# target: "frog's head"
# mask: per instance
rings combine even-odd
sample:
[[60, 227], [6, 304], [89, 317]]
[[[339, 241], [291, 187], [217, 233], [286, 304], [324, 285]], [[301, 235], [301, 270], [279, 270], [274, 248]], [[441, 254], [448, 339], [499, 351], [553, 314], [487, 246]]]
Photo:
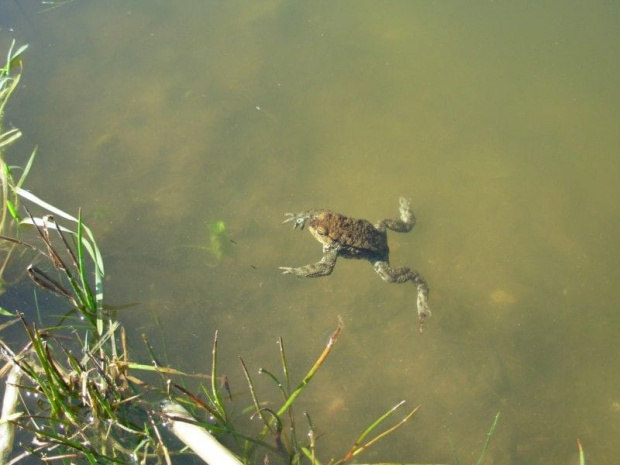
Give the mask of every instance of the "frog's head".
[[319, 214], [310, 221], [308, 228], [311, 234], [323, 245], [331, 245], [335, 239], [332, 229], [333, 217], [334, 215], [330, 212], [325, 211]]

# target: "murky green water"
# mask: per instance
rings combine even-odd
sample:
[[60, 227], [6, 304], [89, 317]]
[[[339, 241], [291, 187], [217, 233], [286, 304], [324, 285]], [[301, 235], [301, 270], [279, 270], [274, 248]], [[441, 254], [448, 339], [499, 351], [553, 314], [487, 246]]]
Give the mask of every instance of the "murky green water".
[[[143, 332], [163, 351], [172, 365], [187, 371], [208, 372], [213, 331], [219, 329], [222, 366], [238, 395], [238, 412], [250, 402], [237, 360], [241, 355], [252, 369], [278, 369], [277, 337], [283, 336], [296, 379], [300, 379], [323, 348], [340, 315], [347, 326], [335, 350], [300, 402], [323, 434], [318, 443], [322, 460], [341, 456], [367, 424], [402, 398], [423, 408], [408, 425], [370, 449], [363, 460], [475, 464], [496, 412], [502, 413], [485, 464], [577, 463], [577, 437], [583, 441], [589, 463], [613, 463], [620, 454], [619, 280], [620, 112], [620, 5], [616, 2], [427, 2], [167, 1], [78, 1], [45, 14], [36, 14], [39, 4], [13, 0], [0, 4], [0, 50], [6, 50], [11, 38], [30, 43], [21, 87], [6, 116], [26, 137], [10, 151], [12, 157], [24, 160], [36, 143], [40, 152], [28, 188], [69, 211], [81, 206], [103, 249], [108, 272], [106, 293], [112, 304], [141, 303], [121, 314], [136, 348]], [[423, 335], [417, 334], [413, 286], [385, 285], [366, 263], [340, 260], [332, 276], [311, 281], [281, 275], [276, 267], [301, 265], [320, 259], [320, 245], [307, 234], [282, 225], [283, 213], [321, 207], [372, 220], [396, 215], [399, 195], [411, 196], [419, 223], [410, 235], [390, 234], [391, 264], [413, 266], [430, 282], [433, 314]], [[210, 252], [209, 224], [223, 221], [230, 236], [221, 259]]]

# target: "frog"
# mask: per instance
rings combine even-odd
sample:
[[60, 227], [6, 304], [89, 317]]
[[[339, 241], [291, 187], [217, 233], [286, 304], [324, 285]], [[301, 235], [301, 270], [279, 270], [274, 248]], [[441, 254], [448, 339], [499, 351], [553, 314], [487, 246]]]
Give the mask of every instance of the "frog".
[[323, 256], [320, 261], [299, 267], [279, 267], [283, 274], [304, 277], [316, 278], [330, 275], [334, 269], [338, 258], [368, 260], [376, 272], [386, 283], [413, 283], [417, 288], [417, 300], [418, 326], [421, 333], [425, 320], [432, 314], [428, 303], [429, 287], [425, 279], [417, 272], [407, 267], [391, 268], [389, 261], [390, 252], [388, 242], [387, 230], [402, 233], [411, 232], [417, 221], [411, 207], [411, 201], [404, 197], [399, 197], [399, 219], [382, 219], [373, 224], [366, 220], [353, 218], [325, 209], [314, 209], [299, 213], [285, 213], [283, 224], [292, 223], [294, 229], [303, 230], [307, 223], [310, 234], [323, 245]]

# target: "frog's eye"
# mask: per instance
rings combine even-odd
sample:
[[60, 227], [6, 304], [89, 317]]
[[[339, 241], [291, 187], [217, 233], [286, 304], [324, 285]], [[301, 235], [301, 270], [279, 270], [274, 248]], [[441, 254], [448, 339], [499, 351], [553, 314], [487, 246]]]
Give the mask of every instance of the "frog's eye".
[[324, 226], [320, 226], [316, 228], [317, 235], [318, 234], [322, 236], [326, 236], [328, 233], [327, 229]]

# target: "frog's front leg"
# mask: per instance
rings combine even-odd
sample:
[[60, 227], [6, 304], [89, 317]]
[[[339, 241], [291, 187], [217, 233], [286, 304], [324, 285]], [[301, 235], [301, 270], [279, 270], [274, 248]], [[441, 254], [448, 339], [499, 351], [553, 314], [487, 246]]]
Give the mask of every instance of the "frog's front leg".
[[384, 261], [373, 262], [374, 269], [383, 280], [390, 283], [404, 283], [410, 281], [417, 286], [418, 295], [417, 296], [417, 308], [420, 328], [427, 317], [431, 315], [431, 311], [428, 304], [428, 300], [429, 288], [426, 282], [422, 276], [406, 267], [401, 267], [393, 269], [389, 267], [388, 263]]
[[305, 211], [307, 212], [295, 213], [285, 213], [286, 218], [283, 223], [293, 222], [293, 228], [303, 230], [304, 227], [307, 220], [314, 218], [316, 215], [311, 211]]
[[283, 274], [292, 274], [301, 277], [320, 277], [329, 275], [334, 270], [338, 255], [338, 248], [330, 248], [325, 250], [322, 258], [319, 262], [300, 267], [278, 267], [282, 270]]
[[410, 200], [404, 197], [399, 197], [399, 207], [400, 219], [383, 219], [375, 224], [375, 228], [381, 231], [385, 232], [386, 228], [396, 232], [409, 232], [415, 225], [416, 219], [411, 208], [411, 204]]

